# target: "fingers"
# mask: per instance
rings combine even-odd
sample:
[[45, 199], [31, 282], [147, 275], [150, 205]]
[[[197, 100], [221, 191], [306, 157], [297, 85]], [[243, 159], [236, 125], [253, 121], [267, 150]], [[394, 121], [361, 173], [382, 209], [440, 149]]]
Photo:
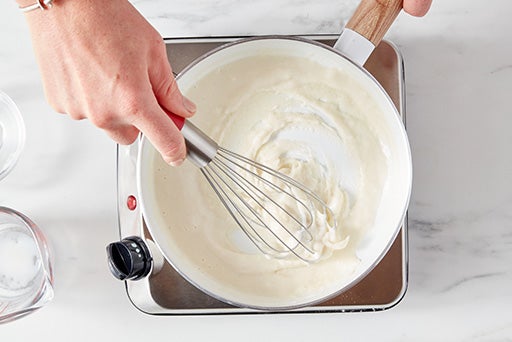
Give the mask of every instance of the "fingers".
[[[78, 104], [74, 103], [69, 104], [57, 105], [58, 101], [52, 102], [59, 112], [66, 113], [74, 119], [79, 120], [87, 118], [95, 126], [102, 129], [116, 142], [124, 145], [133, 143], [141, 131], [148, 138], [166, 162], [174, 166], [180, 165], [186, 157], [186, 148], [183, 136], [166, 112], [167, 109], [162, 109], [163, 105], [158, 102], [148, 80], [145, 87], [139, 81], [136, 86], [128, 87], [116, 101], [110, 102], [116, 104], [116, 106], [106, 109], [96, 103], [87, 105], [87, 99], [81, 99]], [[191, 116], [193, 112], [185, 107], [183, 97], [177, 87], [173, 77], [169, 77], [168, 97], [161, 97], [169, 107], [183, 116]]]
[[124, 126], [111, 130], [106, 130], [107, 134], [111, 137], [110, 138], [119, 144], [123, 145], [127, 145], [131, 144], [135, 141], [139, 134], [139, 130], [136, 127], [132, 126]]
[[158, 103], [144, 105], [144, 111], [137, 115], [137, 120], [132, 123], [150, 140], [154, 147], [158, 150], [165, 162], [173, 166], [180, 166], [186, 157], [186, 148], [184, 139], [181, 133], [165, 112], [159, 107]]
[[170, 112], [186, 118], [192, 116], [196, 111], [196, 107], [194, 103], [186, 97], [182, 95], [172, 74], [166, 79], [161, 87], [154, 93], [157, 99], [161, 106]]
[[153, 86], [153, 90], [158, 103], [166, 110], [177, 115], [187, 118], [193, 115], [196, 111], [196, 107], [194, 103], [183, 95], [180, 91], [174, 77], [173, 76], [171, 67], [166, 57], [160, 59], [160, 64], [153, 67], [150, 71], [150, 81]]
[[186, 118], [190, 117], [196, 112], [196, 108], [195, 104], [184, 96], [179, 89], [175, 79], [165, 51], [165, 45], [161, 44], [159, 52], [159, 56], [152, 59], [153, 63], [149, 69], [149, 76], [156, 101], [155, 106], [138, 120], [137, 126], [147, 137], [161, 154], [163, 159], [171, 165], [176, 166], [180, 165], [184, 160], [186, 156], [186, 148], [184, 140], [181, 133], [167, 114], [166, 111]]
[[432, 0], [405, 0], [403, 3], [403, 8], [405, 12], [409, 13], [409, 14], [417, 17], [421, 17], [425, 15], [429, 10], [432, 2]]

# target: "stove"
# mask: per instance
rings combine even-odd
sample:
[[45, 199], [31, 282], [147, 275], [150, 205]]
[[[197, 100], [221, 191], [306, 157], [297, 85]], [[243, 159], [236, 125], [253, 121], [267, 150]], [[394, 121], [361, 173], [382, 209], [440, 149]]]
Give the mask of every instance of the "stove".
[[[118, 196], [118, 218], [120, 239], [126, 242], [120, 250], [111, 244], [108, 248], [111, 271], [120, 279], [125, 279], [124, 270], [112, 266], [112, 254], [117, 255], [118, 259], [125, 261], [128, 252], [141, 258], [132, 262], [138, 263], [142, 272], [125, 281], [127, 295], [134, 306], [143, 312], [155, 315], [201, 315], [275, 313], [313, 313], [375, 311], [389, 309], [401, 301], [407, 289], [408, 265], [407, 222], [406, 218], [396, 239], [387, 254], [369, 274], [353, 287], [337, 296], [317, 305], [289, 311], [260, 311], [228, 305], [205, 294], [182, 278], [164, 258], [154, 243], [137, 206], [136, 168], [139, 140], [128, 146], [118, 146], [117, 160]], [[391, 97], [405, 124], [405, 106], [404, 71], [402, 58], [396, 47], [391, 42], [383, 41], [374, 51], [364, 66], [381, 84]], [[224, 37], [222, 38], [193, 38], [165, 39], [168, 55], [176, 74], [196, 58], [225, 43], [245, 37]], [[336, 42], [336, 36], [305, 36], [331, 46]], [[134, 267], [133, 263], [125, 267]]]

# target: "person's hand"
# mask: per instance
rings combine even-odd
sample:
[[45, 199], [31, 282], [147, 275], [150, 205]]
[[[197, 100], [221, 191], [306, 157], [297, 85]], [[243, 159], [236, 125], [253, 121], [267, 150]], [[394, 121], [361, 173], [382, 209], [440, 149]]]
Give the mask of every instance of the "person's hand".
[[186, 158], [186, 149], [182, 135], [168, 116], [166, 111], [188, 118], [195, 113], [195, 105], [182, 96], [176, 84], [167, 58], [164, 41], [158, 33], [127, 0], [69, 0], [56, 2], [52, 8], [43, 12], [39, 10], [27, 13], [26, 17], [30, 27], [35, 52], [41, 73], [47, 101], [57, 112], [69, 114], [74, 119], [88, 118], [93, 124], [105, 130], [113, 140], [121, 144], [132, 144], [141, 130], [161, 154], [165, 161], [173, 165], [179, 165]]
[[414, 16], [421, 17], [425, 15], [428, 11], [430, 8], [432, 1], [433, 0], [404, 0], [403, 3], [403, 7], [404, 11]]

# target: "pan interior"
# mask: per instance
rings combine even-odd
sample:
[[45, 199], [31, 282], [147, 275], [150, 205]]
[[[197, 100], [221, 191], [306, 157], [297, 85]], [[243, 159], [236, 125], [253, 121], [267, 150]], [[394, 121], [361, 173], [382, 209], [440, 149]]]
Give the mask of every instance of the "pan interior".
[[290, 158], [303, 161], [301, 171], [293, 176], [313, 187], [335, 208], [340, 232], [340, 241], [348, 241], [347, 247], [332, 251], [322, 262], [307, 265], [297, 260], [271, 260], [248, 249], [234, 222], [219, 202], [199, 171], [190, 162], [176, 169], [167, 166], [147, 141], [143, 142], [139, 163], [139, 190], [142, 198], [144, 215], [152, 234], [165, 256], [184, 277], [206, 292], [229, 303], [257, 308], [291, 308], [318, 302], [349, 288], [370, 271], [385, 253], [396, 236], [408, 203], [411, 179], [410, 153], [404, 129], [390, 100], [368, 74], [338, 54], [326, 48], [298, 40], [278, 39], [261, 39], [233, 45], [204, 58], [185, 71], [178, 79], [181, 90], [198, 105], [198, 111], [192, 121], [226, 148], [253, 158], [270, 157], [287, 150]]

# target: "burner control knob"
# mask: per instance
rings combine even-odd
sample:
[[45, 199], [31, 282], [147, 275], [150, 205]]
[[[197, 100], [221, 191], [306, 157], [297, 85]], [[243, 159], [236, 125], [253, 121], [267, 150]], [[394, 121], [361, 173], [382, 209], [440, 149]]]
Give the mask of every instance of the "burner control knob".
[[112, 274], [117, 278], [121, 280], [138, 280], [148, 275], [151, 270], [152, 262], [153, 260], [146, 244], [140, 237], [132, 236], [117, 242], [112, 243], [107, 246], [107, 252], [109, 267]]

